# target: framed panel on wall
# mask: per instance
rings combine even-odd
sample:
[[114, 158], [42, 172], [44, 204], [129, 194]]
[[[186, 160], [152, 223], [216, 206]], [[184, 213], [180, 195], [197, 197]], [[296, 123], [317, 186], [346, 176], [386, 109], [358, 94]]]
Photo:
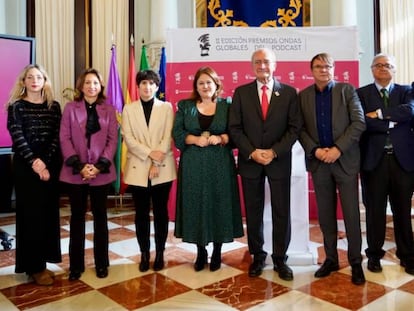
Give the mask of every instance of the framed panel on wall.
[[7, 127], [7, 112], [6, 107], [10, 94], [10, 92], [18, 76], [25, 66], [33, 63], [35, 59], [35, 38], [15, 36], [0, 34], [0, 68], [3, 68], [0, 72], [0, 122], [0, 154], [9, 153], [11, 152], [11, 139]]
[[196, 23], [197, 27], [220, 27], [231, 26], [254, 27], [283, 27], [310, 26], [310, 8], [311, 0], [261, 0], [259, 7], [255, 1], [225, 0], [196, 0]]

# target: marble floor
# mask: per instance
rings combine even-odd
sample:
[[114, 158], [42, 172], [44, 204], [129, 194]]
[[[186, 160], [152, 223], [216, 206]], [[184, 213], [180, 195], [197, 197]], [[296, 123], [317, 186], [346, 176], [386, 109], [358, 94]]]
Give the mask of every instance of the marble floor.
[[[137, 265], [140, 259], [133, 223], [134, 214], [130, 203], [126, 202], [122, 208], [112, 208], [108, 209], [110, 236], [110, 256], [111, 264], [108, 277], [104, 279], [97, 279], [94, 271], [92, 247], [93, 236], [92, 227], [92, 216], [88, 216], [87, 224], [86, 259], [87, 269], [79, 281], [68, 281], [68, 261], [69, 209], [64, 203], [61, 209], [61, 231], [63, 262], [59, 264], [51, 264], [47, 267], [56, 273], [54, 286], [36, 286], [25, 274], [14, 274], [14, 240], [12, 249], [7, 251], [0, 247], [0, 311], [17, 310], [80, 310], [84, 311], [93, 310], [245, 310], [253, 311], [274, 310], [376, 310], [414, 310], [414, 277], [405, 273], [395, 255], [395, 247], [393, 240], [392, 217], [388, 216], [386, 249], [387, 253], [382, 262], [384, 268], [382, 273], [371, 273], [366, 268], [366, 258], [363, 265], [367, 282], [361, 286], [353, 285], [350, 280], [350, 270], [346, 258], [346, 237], [343, 231], [338, 232], [338, 242], [340, 258], [340, 270], [323, 279], [316, 279], [313, 275], [319, 265], [293, 266], [294, 280], [289, 282], [281, 280], [273, 270], [271, 265], [267, 265], [262, 276], [250, 279], [247, 272], [251, 259], [247, 251], [246, 237], [223, 246], [223, 264], [220, 270], [211, 273], [208, 269], [195, 273], [193, 266], [196, 249], [194, 245], [184, 243], [173, 236], [174, 223], [170, 223], [170, 231], [165, 252], [166, 268], [158, 273], [151, 270], [144, 273], [139, 272]], [[322, 238], [317, 221], [312, 220], [309, 227], [310, 233], [310, 246], [316, 251], [319, 263], [323, 262]], [[13, 213], [1, 213], [0, 218], [0, 228], [13, 235], [15, 231], [15, 218]], [[365, 228], [363, 207], [362, 210], [362, 227]], [[339, 228], [343, 228], [343, 223], [339, 220]]]

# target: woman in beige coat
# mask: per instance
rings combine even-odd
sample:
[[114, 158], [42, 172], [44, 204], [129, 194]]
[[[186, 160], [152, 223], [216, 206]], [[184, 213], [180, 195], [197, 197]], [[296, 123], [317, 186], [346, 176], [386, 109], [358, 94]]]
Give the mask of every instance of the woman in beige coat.
[[164, 259], [163, 255], [168, 231], [168, 200], [172, 182], [176, 177], [176, 167], [171, 145], [172, 141], [171, 134], [174, 116], [171, 104], [157, 99], [155, 95], [158, 89], [160, 81], [159, 75], [151, 70], [145, 70], [137, 73], [136, 80], [139, 90], [140, 96], [139, 100], [125, 106], [122, 115], [122, 133], [127, 149], [127, 158], [124, 170], [124, 181], [130, 187], [134, 201], [136, 213], [135, 218], [136, 234], [141, 253], [141, 261], [138, 268], [142, 272], [149, 270], [150, 252], [150, 208], [153, 207], [155, 237], [155, 244], [156, 254], [153, 266], [154, 271], [158, 271], [164, 268]]

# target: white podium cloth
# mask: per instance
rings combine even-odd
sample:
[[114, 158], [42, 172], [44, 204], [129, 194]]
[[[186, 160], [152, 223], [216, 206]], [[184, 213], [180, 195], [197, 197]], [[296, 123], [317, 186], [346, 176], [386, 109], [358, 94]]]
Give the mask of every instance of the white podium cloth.
[[[288, 264], [293, 265], [311, 265], [316, 263], [316, 255], [312, 253], [309, 247], [309, 219], [308, 178], [305, 165], [304, 155], [304, 151], [300, 144], [296, 142], [293, 147], [292, 152], [292, 166], [291, 189], [291, 239], [287, 254], [288, 256]], [[272, 255], [272, 224], [271, 217], [270, 192], [268, 183], [266, 180], [265, 193], [264, 230], [264, 239], [265, 241], [264, 248], [269, 254], [266, 261], [268, 264], [272, 264], [271, 253]]]

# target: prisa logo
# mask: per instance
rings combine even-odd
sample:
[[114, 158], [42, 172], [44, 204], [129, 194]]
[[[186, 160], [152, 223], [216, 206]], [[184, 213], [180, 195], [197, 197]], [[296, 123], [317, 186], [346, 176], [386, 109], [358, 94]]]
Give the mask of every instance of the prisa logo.
[[199, 47], [200, 45], [200, 54], [202, 57], [207, 56], [209, 56], [210, 47], [211, 47], [210, 41], [209, 34], [202, 34], [198, 39], [199, 43], [200, 41]]

